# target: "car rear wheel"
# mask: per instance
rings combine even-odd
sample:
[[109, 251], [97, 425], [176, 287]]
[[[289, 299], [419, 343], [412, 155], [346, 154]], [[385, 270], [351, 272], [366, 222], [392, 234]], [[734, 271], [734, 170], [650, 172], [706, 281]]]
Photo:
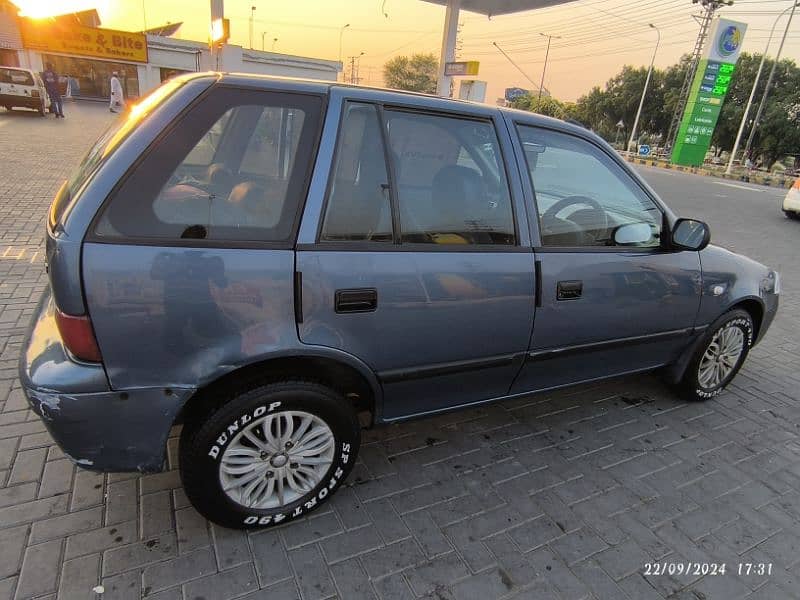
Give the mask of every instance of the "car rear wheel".
[[180, 473], [187, 496], [198, 511], [211, 521], [230, 528], [252, 528], [273, 526], [305, 515], [328, 499], [348, 475], [356, 459], [360, 441], [360, 427], [354, 410], [341, 394], [318, 383], [300, 380], [262, 384], [235, 392], [229, 397], [190, 416], [184, 426], [180, 442]]
[[800, 213], [793, 211], [784, 210], [784, 215], [788, 218], [792, 220], [800, 220]]
[[699, 347], [692, 358], [680, 384], [682, 395], [690, 400], [701, 401], [707, 400], [720, 394], [734, 378], [746, 359], [754, 339], [753, 319], [748, 312], [740, 309], [735, 309], [723, 315], [709, 327]]
[[42, 101], [38, 109], [40, 116], [45, 117], [46, 115], [46, 109], [44, 101]]

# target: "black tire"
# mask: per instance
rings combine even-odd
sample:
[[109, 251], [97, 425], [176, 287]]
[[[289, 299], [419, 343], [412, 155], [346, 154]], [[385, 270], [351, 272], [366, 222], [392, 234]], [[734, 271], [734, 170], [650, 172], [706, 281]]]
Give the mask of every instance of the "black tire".
[[[187, 496], [197, 510], [208, 519], [225, 527], [242, 529], [271, 527], [305, 515], [328, 499], [347, 477], [355, 462], [360, 444], [360, 426], [354, 409], [341, 394], [321, 384], [303, 380], [288, 380], [278, 382], [258, 384], [241, 390], [235, 390], [227, 397], [212, 405], [208, 403], [187, 418], [181, 434], [179, 457], [181, 479]], [[320, 419], [332, 432], [334, 440], [332, 462], [312, 490], [282, 507], [257, 509], [247, 507], [231, 498], [222, 488], [220, 471], [225, 450], [236, 438], [240, 426], [278, 415], [285, 411], [302, 411]], [[262, 452], [260, 459], [272, 463]], [[286, 467], [286, 456], [281, 467]]]
[[41, 117], [45, 117], [46, 115], [46, 109], [44, 101], [43, 100], [38, 109], [38, 111]]
[[[747, 311], [740, 309], [735, 309], [726, 313], [709, 326], [689, 363], [682, 379], [678, 386], [679, 391], [685, 399], [693, 401], [704, 401], [719, 395], [735, 377], [746, 359], [754, 340], [754, 327], [752, 317]], [[706, 386], [701, 383], [700, 373], [700, 366], [705, 354], [718, 332], [733, 327], [740, 329], [743, 335], [743, 347], [740, 354], [733, 367], [716, 385]]]
[[794, 211], [790, 211], [784, 210], [784, 215], [788, 218], [792, 220], [800, 220], [800, 213], [798, 213]]

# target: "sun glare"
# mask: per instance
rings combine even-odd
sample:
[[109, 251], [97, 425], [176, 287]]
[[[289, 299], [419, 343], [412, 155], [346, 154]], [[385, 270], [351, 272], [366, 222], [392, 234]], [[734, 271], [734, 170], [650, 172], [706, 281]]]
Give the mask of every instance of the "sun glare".
[[93, 9], [100, 9], [104, 8], [106, 4], [106, 0], [14, 0], [14, 2], [20, 9], [20, 15], [25, 17], [36, 18], [45, 18], [51, 16]]

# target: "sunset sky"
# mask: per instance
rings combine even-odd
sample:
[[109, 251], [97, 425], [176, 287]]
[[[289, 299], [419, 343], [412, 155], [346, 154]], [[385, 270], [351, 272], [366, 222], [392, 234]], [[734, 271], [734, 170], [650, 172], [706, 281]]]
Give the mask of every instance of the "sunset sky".
[[[530, 79], [538, 83], [541, 75], [547, 40], [539, 32], [562, 37], [553, 39], [545, 84], [559, 100], [574, 100], [595, 85], [601, 85], [625, 64], [648, 65], [656, 42], [656, 32], [647, 26], [651, 21], [661, 29], [662, 39], [656, 66], [667, 66], [692, 49], [698, 26], [691, 15], [701, 12], [690, 0], [577, 0], [569, 4], [519, 14], [492, 18], [461, 11], [460, 59], [481, 61], [478, 78], [489, 82], [488, 102], [502, 95], [504, 87], [516, 86], [527, 88], [535, 87], [491, 45], [494, 40], [506, 51]], [[253, 47], [261, 49], [263, 31], [265, 48], [269, 51], [276, 37], [275, 51], [338, 60], [340, 27], [350, 24], [343, 34], [342, 59], [364, 52], [360, 65], [362, 84], [381, 85], [381, 66], [392, 56], [428, 51], [439, 55], [445, 9], [440, 6], [417, 0], [225, 0], [225, 13], [231, 21], [232, 42], [248, 47], [250, 7], [255, 6]], [[205, 0], [14, 0], [31, 16], [97, 7], [104, 27], [135, 30], [171, 22], [184, 21], [176, 37], [205, 41], [208, 36], [209, 2]], [[762, 53], [777, 14], [792, 4], [786, 0], [737, 0], [734, 6], [719, 10], [719, 15], [749, 23], [743, 50]], [[799, 7], [782, 55], [800, 61], [800, 11]], [[776, 29], [770, 52], [775, 55], [786, 21], [784, 16]]]

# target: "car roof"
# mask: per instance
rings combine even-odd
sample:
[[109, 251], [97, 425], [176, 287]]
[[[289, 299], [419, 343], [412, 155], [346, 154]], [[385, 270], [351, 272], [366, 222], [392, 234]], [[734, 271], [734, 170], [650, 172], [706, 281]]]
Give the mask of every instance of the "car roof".
[[227, 72], [223, 73], [215, 73], [220, 84], [241, 85], [300, 91], [310, 93], [327, 94], [333, 89], [370, 90], [373, 99], [398, 102], [405, 98], [413, 98], [431, 101], [431, 107], [447, 107], [456, 112], [470, 106], [480, 106], [484, 110], [495, 111], [506, 114], [516, 121], [523, 121], [533, 125], [570, 132], [594, 139], [600, 139], [594, 133], [577, 123], [572, 123], [543, 115], [522, 110], [459, 99], [444, 98], [431, 94], [370, 86], [356, 85], [339, 82], [236, 72]]
[[28, 73], [32, 73], [34, 72], [32, 69], [17, 67], [10, 66], [0, 65], [0, 68], [11, 70], [23, 71]]

